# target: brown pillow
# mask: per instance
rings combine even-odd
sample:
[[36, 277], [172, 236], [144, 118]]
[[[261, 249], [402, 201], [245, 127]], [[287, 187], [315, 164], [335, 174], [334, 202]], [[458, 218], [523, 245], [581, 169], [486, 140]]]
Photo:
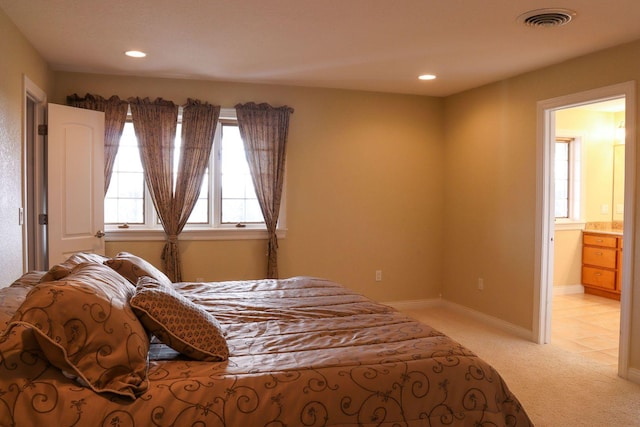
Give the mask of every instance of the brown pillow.
[[8, 287], [0, 288], [0, 336], [4, 330], [5, 330], [12, 319], [16, 311], [24, 301], [29, 291], [31, 290], [32, 286], [17, 286], [13, 285]]
[[127, 252], [119, 252], [116, 257], [105, 261], [105, 264], [112, 268], [131, 282], [134, 286], [137, 284], [140, 277], [149, 276], [166, 285], [171, 286], [172, 282], [167, 276], [147, 261], [137, 256]]
[[41, 277], [40, 282], [46, 282], [63, 279], [70, 274], [74, 267], [82, 263], [90, 262], [100, 264], [104, 263], [108, 258], [99, 254], [80, 252], [72, 255], [63, 262], [64, 263], [57, 264], [51, 267], [48, 272]]
[[174, 290], [172, 286], [168, 286], [150, 277], [142, 277], [138, 282], [135, 295], [130, 302], [134, 312], [138, 315], [143, 325], [154, 335], [164, 343], [179, 352], [194, 359], [208, 361], [222, 361], [228, 359], [229, 354], [227, 344], [221, 327], [216, 318], [199, 305], [194, 303]]
[[[40, 348], [49, 362], [60, 369], [68, 376], [76, 378], [79, 383], [99, 392], [110, 392], [133, 399], [148, 388], [147, 375], [147, 357], [149, 346], [147, 333], [131, 309], [128, 300], [134, 293], [134, 288], [121, 276], [102, 264], [84, 263], [77, 266], [64, 280], [41, 283], [33, 288], [16, 312], [3, 335], [7, 336], [13, 327], [20, 325], [33, 331]], [[6, 338], [0, 338], [0, 343], [4, 342]]]
[[45, 271], [40, 271], [34, 270], [23, 274], [22, 276], [13, 282], [10, 286], [27, 286], [25, 287], [35, 286], [46, 273]]

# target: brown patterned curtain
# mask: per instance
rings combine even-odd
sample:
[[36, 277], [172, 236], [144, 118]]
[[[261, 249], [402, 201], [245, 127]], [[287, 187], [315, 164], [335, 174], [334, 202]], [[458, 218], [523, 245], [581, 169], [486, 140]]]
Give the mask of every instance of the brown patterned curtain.
[[119, 143], [125, 123], [128, 109], [128, 102], [120, 99], [116, 96], [112, 96], [108, 100], [98, 95], [88, 94], [83, 98], [75, 94], [67, 96], [67, 105], [74, 107], [105, 112], [104, 162], [105, 160], [104, 181], [104, 192], [106, 193], [109, 187], [114, 163], [119, 147]]
[[[178, 115], [178, 106], [172, 102], [159, 98], [154, 101], [147, 99], [129, 98], [134, 128], [138, 143], [146, 184], [163, 227], [165, 227], [166, 219], [170, 217], [173, 194], [173, 155]], [[177, 281], [176, 277], [171, 275], [167, 268], [163, 265], [164, 270], [172, 281]]]
[[177, 238], [184, 228], [193, 209], [198, 199], [204, 175], [209, 163], [216, 128], [220, 112], [220, 107], [189, 99], [183, 109], [182, 122], [181, 150], [174, 195], [171, 208], [171, 214], [164, 227], [169, 239], [163, 251], [162, 259], [168, 272], [173, 273], [176, 282], [181, 281], [181, 266], [177, 242]]
[[145, 180], [167, 238], [162, 255], [163, 269], [174, 283], [182, 281], [180, 260], [178, 246], [178, 236], [182, 231], [197, 200], [205, 171], [207, 167], [220, 108], [196, 101], [189, 100], [183, 111], [182, 138], [182, 148], [175, 189], [173, 183], [173, 164], [178, 108], [173, 102], [160, 99], [155, 100], [132, 98], [130, 102], [134, 128], [139, 144], [141, 159], [145, 175]]
[[240, 133], [244, 143], [245, 151], [256, 193], [264, 218], [268, 233], [267, 266], [267, 278], [278, 278], [277, 253], [278, 246], [276, 232], [279, 214], [284, 177], [286, 154], [286, 147], [290, 114], [293, 113], [293, 109], [286, 106], [276, 108], [266, 104], [247, 103], [235, 105]]

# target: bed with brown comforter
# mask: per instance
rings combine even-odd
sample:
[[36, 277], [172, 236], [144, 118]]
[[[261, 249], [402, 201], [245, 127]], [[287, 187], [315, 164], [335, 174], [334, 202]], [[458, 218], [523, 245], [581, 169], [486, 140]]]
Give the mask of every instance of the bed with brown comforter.
[[[79, 256], [45, 273], [29, 273], [10, 286], [0, 289], [0, 356], [0, 426], [236, 426], [531, 426], [528, 416], [495, 369], [460, 344], [432, 328], [328, 280], [306, 277], [272, 280], [169, 284], [142, 260], [142, 268], [126, 268], [107, 258]], [[118, 257], [127, 261], [136, 258], [130, 254]]]

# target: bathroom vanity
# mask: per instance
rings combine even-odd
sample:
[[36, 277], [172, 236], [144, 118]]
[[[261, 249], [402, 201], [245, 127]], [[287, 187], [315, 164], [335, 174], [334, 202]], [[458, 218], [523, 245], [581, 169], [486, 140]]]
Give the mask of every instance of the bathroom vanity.
[[585, 293], [596, 295], [619, 300], [621, 289], [622, 255], [622, 232], [583, 231], [582, 260], [582, 282]]

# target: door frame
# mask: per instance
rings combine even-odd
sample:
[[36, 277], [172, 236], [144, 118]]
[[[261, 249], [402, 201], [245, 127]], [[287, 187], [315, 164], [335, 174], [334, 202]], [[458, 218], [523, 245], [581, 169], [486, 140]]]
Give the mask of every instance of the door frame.
[[[22, 177], [22, 203], [20, 223], [22, 227], [23, 243], [23, 272], [30, 269], [47, 270], [47, 262], [46, 225], [39, 226], [39, 214], [46, 214], [46, 151], [45, 136], [38, 135], [38, 126], [46, 123], [47, 94], [32, 81], [28, 76], [23, 75], [23, 132]], [[30, 118], [28, 112], [28, 101], [34, 102], [34, 114]], [[32, 162], [27, 154], [33, 151]], [[33, 258], [33, 265], [28, 261]]]
[[552, 144], [555, 132], [554, 112], [559, 109], [624, 97], [625, 101], [625, 198], [623, 239], [624, 243], [622, 277], [620, 332], [618, 375], [624, 378], [629, 378], [629, 368], [628, 364], [631, 334], [631, 297], [634, 284], [632, 263], [634, 259], [634, 223], [636, 204], [636, 149], [635, 126], [636, 108], [635, 81], [622, 83], [541, 101], [537, 102], [537, 155], [536, 228], [534, 284], [533, 337], [536, 342], [542, 344], [550, 342], [551, 300], [553, 293], [553, 243], [554, 221], [552, 197], [553, 193], [552, 173], [553, 169], [553, 153]]

